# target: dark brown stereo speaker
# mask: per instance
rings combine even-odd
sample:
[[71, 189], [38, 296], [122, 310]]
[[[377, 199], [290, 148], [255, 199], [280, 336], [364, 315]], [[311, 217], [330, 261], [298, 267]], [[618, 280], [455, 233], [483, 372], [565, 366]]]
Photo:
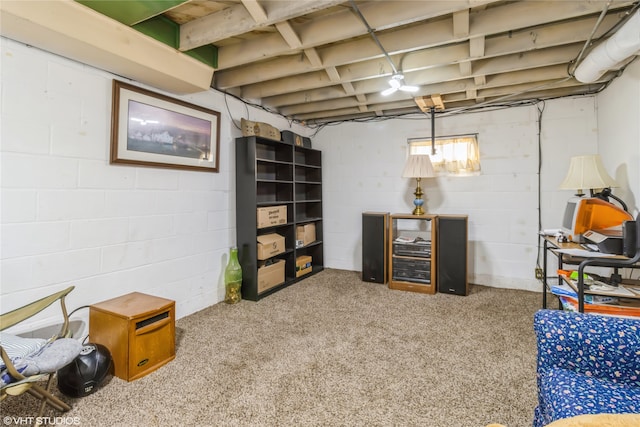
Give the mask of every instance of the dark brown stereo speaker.
[[387, 282], [387, 253], [388, 249], [387, 238], [387, 233], [389, 213], [369, 212], [362, 213], [362, 280], [368, 282], [379, 283], [383, 284]]
[[438, 215], [437, 220], [437, 267], [436, 271], [437, 291], [443, 293], [447, 293], [466, 296], [468, 292], [467, 265], [467, 216]]

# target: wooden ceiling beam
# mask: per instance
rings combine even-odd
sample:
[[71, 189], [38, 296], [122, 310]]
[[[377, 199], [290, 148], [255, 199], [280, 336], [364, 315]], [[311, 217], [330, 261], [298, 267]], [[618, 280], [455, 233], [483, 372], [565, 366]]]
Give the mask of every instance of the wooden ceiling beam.
[[[532, 75], [543, 81], [560, 80], [566, 76], [566, 68], [563, 64], [547, 67], [541, 67], [531, 71], [526, 70], [502, 73], [492, 77], [492, 81], [488, 83], [487, 88], [497, 88], [503, 86], [512, 87], [532, 81]], [[262, 100], [264, 104], [274, 108], [278, 108], [289, 105], [291, 114], [297, 114], [296, 108], [298, 104], [304, 104], [311, 110], [317, 107], [319, 102], [330, 101], [341, 96], [339, 91], [328, 91], [321, 89], [313, 90], [266, 98]], [[476, 87], [472, 78], [421, 86], [423, 92], [442, 95], [447, 94], [447, 105], [449, 105], [451, 94], [461, 93], [466, 94], [470, 91], [475, 91], [474, 99], [481, 94]], [[370, 94], [367, 98], [368, 104], [377, 104], [387, 100], [396, 101], [401, 98], [389, 97], [384, 97], [378, 94]], [[433, 105], [429, 96], [420, 96], [416, 99], [424, 98], [429, 100], [429, 106]]]
[[486, 76], [484, 75], [478, 75], [474, 77], [474, 81], [477, 86], [482, 86], [486, 84]]
[[[502, 73], [533, 67], [566, 63], [575, 57], [581, 46], [577, 45], [569, 45], [516, 54], [506, 55], [500, 57], [474, 61], [473, 72], [482, 75]], [[243, 96], [254, 99], [259, 99], [287, 93], [312, 89], [337, 83], [327, 78], [325, 73], [317, 71], [245, 86], [242, 89]], [[408, 84], [421, 85], [442, 81], [456, 80], [462, 78], [457, 65], [435, 67], [404, 74]], [[379, 78], [371, 78], [356, 82], [358, 89], [361, 93], [377, 92], [382, 85], [382, 79], [385, 83], [389, 78], [384, 76]], [[353, 74], [348, 77], [342, 74], [342, 69], [338, 69], [338, 73], [347, 81], [355, 81]]]
[[[379, 31], [385, 29], [442, 16], [461, 10], [469, 9], [473, 5], [493, 3], [500, 0], [470, 0], [466, 1], [451, 0], [434, 2], [411, 2], [410, 7], [398, 7], [391, 2], [374, 1], [362, 4], [360, 10], [368, 21], [371, 27]], [[350, 8], [346, 7], [344, 11], [315, 19], [300, 25], [293, 25], [303, 43], [304, 48], [324, 45], [362, 36], [367, 34], [366, 28]], [[277, 56], [286, 53], [286, 47], [281, 44], [278, 35], [266, 34], [259, 38], [225, 46], [220, 46], [218, 53], [218, 69], [224, 69], [246, 64], [259, 60]], [[195, 20], [181, 26], [181, 35], [180, 50], [192, 49], [190, 44], [183, 44], [183, 38], [189, 37], [187, 32], [183, 35], [183, 28]], [[366, 38], [371, 50], [375, 51], [375, 55], [381, 55], [380, 49], [371, 38]], [[433, 37], [429, 34], [413, 34], [413, 38], [421, 36]], [[218, 15], [223, 19], [225, 10], [209, 16]], [[447, 34], [450, 35], [451, 22], [446, 22], [448, 29]], [[389, 52], [390, 48], [383, 41], [383, 45]], [[295, 4], [298, 2], [281, 2], [285, 4]], [[206, 27], [199, 30], [205, 31]]]
[[469, 36], [469, 10], [467, 9], [465, 10], [457, 11], [452, 14], [453, 18], [453, 34], [454, 38], [465, 38]]
[[[605, 81], [614, 77], [615, 73], [611, 72], [604, 76], [600, 81], [591, 85], [582, 85], [574, 80], [559, 80], [543, 82], [527, 83], [517, 86], [498, 88], [491, 93], [486, 92], [487, 97], [481, 96], [474, 100], [466, 99], [464, 94], [455, 94], [447, 97], [447, 111], [457, 108], [472, 108], [480, 102], [498, 102], [503, 103], [534, 99], [542, 99], [576, 95], [584, 95], [586, 86], [590, 88], [590, 93], [595, 93], [601, 88]], [[334, 120], [342, 120], [370, 115], [377, 111], [389, 111], [393, 114], [402, 114], [420, 111], [416, 102], [412, 101], [371, 102], [368, 106], [369, 113], [354, 113], [354, 107], [345, 107], [334, 110], [317, 111], [308, 113], [293, 114], [292, 117], [312, 123], [319, 123]], [[549, 89], [536, 89], [542, 84], [547, 84]]]
[[355, 90], [352, 83], [350, 82], [346, 82], [341, 84], [345, 91], [345, 94], [350, 95], [355, 95]]
[[[601, 2], [575, 2], [549, 2], [549, 7], [540, 7], [532, 8], [521, 4], [534, 2], [521, 2], [490, 8], [470, 15], [472, 19], [469, 37], [507, 33], [515, 34], [514, 28], [523, 28], [522, 34], [531, 38], [528, 28], [538, 25], [566, 20], [600, 12], [602, 8]], [[395, 31], [379, 34], [378, 38], [389, 53], [410, 51], [445, 44], [452, 42], [450, 21], [439, 20]], [[357, 23], [357, 19], [350, 10], [324, 18], [320, 18], [296, 28], [304, 48], [323, 45], [366, 34], [366, 29]], [[218, 69], [225, 69], [288, 53], [287, 45], [278, 34], [266, 34], [259, 38], [219, 47], [218, 56]], [[328, 52], [319, 51], [327, 65], [339, 65], [382, 55], [374, 41], [369, 38], [365, 38], [330, 47]], [[412, 2], [410, 10], [426, 8], [438, 3], [456, 3], [454, 2]], [[527, 13], [526, 19], [519, 19], [520, 27], [513, 26], [506, 16], [522, 14]], [[615, 2], [614, 6], [629, 6], [631, 1]], [[371, 2], [368, 6], [373, 7], [391, 2]], [[382, 15], [382, 19], [388, 19], [390, 26], [393, 20]], [[361, 31], [353, 31], [354, 27], [361, 27]], [[529, 40], [535, 49], [535, 40]], [[589, 31], [594, 27], [591, 23]], [[594, 23], [596, 18], [591, 18]]]
[[341, 81], [341, 79], [340, 75], [335, 67], [327, 67], [325, 70], [331, 82], [337, 83]]
[[485, 56], [485, 35], [477, 36], [469, 39], [469, 58], [479, 58]]
[[383, 115], [386, 115], [384, 111], [393, 111], [397, 113], [406, 113], [410, 112], [417, 113], [421, 112], [412, 99], [404, 101], [390, 102], [373, 105], [369, 105], [367, 108], [367, 112], [363, 113], [358, 107], [347, 107], [335, 110], [332, 109], [328, 110], [296, 115], [295, 118], [301, 120], [312, 120], [319, 119], [324, 120], [333, 118], [339, 118], [340, 120], [361, 117], [372, 116], [379, 112]]
[[283, 22], [276, 23], [275, 27], [291, 49], [298, 49], [302, 47], [302, 42], [291, 25], [288, 21], [281, 21]]
[[[311, 66], [317, 69], [321, 68], [323, 65], [323, 63], [316, 49], [314, 48], [309, 48], [304, 50], [305, 55], [308, 59]], [[281, 77], [281, 74], [280, 76], [277, 77]]]
[[257, 0], [241, 0], [243, 6], [244, 6], [255, 22], [257, 24], [264, 25], [264, 23], [268, 21], [268, 17], [263, 7], [259, 4]]
[[290, 1], [278, 2], [265, 2], [264, 12], [267, 18], [258, 23], [254, 20], [251, 11], [259, 16], [263, 15], [257, 10], [262, 7], [257, 2], [247, 1], [249, 9], [243, 3], [235, 4], [221, 11], [193, 20], [181, 25], [180, 30], [180, 50], [185, 51], [232, 37], [283, 21], [343, 3], [346, 0], [298, 0], [294, 2]]
[[[477, 55], [496, 56], [523, 51], [527, 51], [574, 42], [585, 42], [596, 22], [596, 17], [571, 22], [552, 25], [531, 31], [501, 35], [486, 39], [482, 36], [474, 37], [469, 41], [469, 47], [465, 48], [464, 44], [456, 44], [449, 46], [442, 46], [413, 52], [403, 55], [391, 55], [392, 60], [397, 63], [403, 58], [403, 68], [405, 72], [418, 69], [456, 62], [467, 55], [475, 59]], [[299, 56], [291, 55], [251, 65], [237, 69], [216, 71], [216, 86], [223, 89], [255, 83], [261, 80], [270, 80], [317, 70], [326, 65], [340, 66], [345, 64], [337, 64], [331, 53], [334, 49], [343, 49], [338, 47], [332, 47], [321, 49], [315, 49], [311, 52], [304, 51], [312, 62], [301, 60]], [[362, 79], [369, 75], [389, 75], [393, 72], [384, 57], [380, 56], [372, 60], [355, 62], [339, 69], [344, 78]], [[610, 26], [618, 19], [614, 16], [608, 16], [603, 21], [597, 35]], [[348, 61], [358, 60], [361, 50], [350, 42], [345, 44], [353, 47]]]
[[459, 65], [460, 75], [463, 76], [470, 76], [472, 73], [472, 65], [471, 61], [466, 61], [464, 62], [460, 62]]

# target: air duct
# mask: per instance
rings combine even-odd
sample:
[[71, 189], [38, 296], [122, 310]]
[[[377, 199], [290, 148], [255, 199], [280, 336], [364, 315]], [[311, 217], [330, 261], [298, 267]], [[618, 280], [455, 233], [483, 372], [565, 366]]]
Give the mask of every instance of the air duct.
[[640, 11], [636, 11], [634, 15], [624, 23], [622, 27], [609, 38], [595, 47], [585, 58], [575, 70], [574, 77], [579, 81], [585, 83], [590, 83], [599, 79], [606, 71], [614, 68], [624, 60], [640, 53]]

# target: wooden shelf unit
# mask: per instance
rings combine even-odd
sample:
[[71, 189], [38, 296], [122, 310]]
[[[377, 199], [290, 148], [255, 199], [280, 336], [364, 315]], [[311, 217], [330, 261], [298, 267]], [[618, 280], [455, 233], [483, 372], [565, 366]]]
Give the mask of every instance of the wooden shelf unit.
[[[238, 252], [243, 273], [242, 298], [256, 301], [272, 293], [323, 270], [324, 266], [323, 251], [322, 172], [321, 151], [269, 139], [253, 136], [236, 138], [236, 223]], [[274, 256], [273, 260], [281, 259], [285, 261], [285, 282], [259, 292], [258, 280], [257, 235], [276, 233], [285, 237], [285, 252]], [[287, 222], [276, 226], [257, 229], [256, 208], [281, 205], [287, 206]], [[296, 227], [306, 224], [315, 224], [316, 240], [302, 247], [296, 247]], [[312, 257], [312, 272], [296, 278], [296, 258], [307, 255]]]
[[[432, 294], [436, 293], [436, 257], [437, 229], [436, 225], [437, 215], [391, 214], [389, 221], [388, 253], [389, 257], [388, 265], [389, 279], [389, 288], [393, 289]], [[423, 239], [423, 243], [415, 247], [415, 254], [409, 254], [401, 248], [396, 240], [400, 236], [413, 239], [418, 238]], [[411, 250], [411, 245], [401, 247]]]

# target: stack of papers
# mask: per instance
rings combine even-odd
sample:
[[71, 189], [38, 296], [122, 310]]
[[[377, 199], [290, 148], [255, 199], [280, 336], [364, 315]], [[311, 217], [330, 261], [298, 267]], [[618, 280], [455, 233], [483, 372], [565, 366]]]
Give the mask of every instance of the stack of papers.
[[[588, 304], [596, 304], [617, 303], [619, 299], [615, 296], [608, 296], [598, 295], [584, 294], [584, 302]], [[578, 295], [570, 286], [565, 283], [561, 285], [555, 285], [551, 286], [551, 291], [554, 295], [561, 296], [565, 296], [577, 299]]]
[[582, 249], [575, 248], [573, 249], [557, 249], [556, 252], [569, 255], [571, 256], [587, 258], [607, 258], [616, 257], [616, 255]]

